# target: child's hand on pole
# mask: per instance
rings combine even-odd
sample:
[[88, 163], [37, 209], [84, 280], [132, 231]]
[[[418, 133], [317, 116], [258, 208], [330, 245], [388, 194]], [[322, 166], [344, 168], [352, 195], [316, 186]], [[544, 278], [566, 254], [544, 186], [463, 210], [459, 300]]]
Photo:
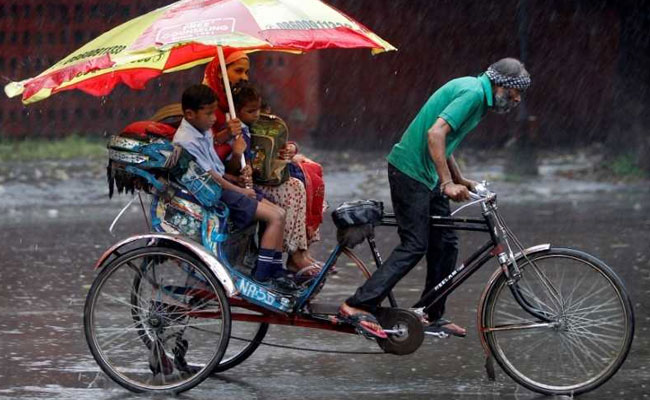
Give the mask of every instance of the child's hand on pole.
[[247, 146], [246, 142], [241, 134], [237, 136], [236, 137], [232, 146], [233, 152], [237, 154], [238, 155], [240, 155], [244, 153], [247, 147]]
[[226, 126], [231, 137], [239, 136], [242, 132], [242, 127], [241, 122], [238, 118], [230, 119], [229, 114], [227, 116]]
[[240, 174], [240, 182], [242, 183], [244, 187], [248, 188], [252, 188], [253, 186], [252, 168], [248, 165], [245, 166], [245, 167], [241, 169]]

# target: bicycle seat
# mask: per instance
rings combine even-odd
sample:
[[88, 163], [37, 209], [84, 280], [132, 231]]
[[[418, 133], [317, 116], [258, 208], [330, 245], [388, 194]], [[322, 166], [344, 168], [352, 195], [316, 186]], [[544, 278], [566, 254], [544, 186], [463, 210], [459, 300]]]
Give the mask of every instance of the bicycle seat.
[[374, 226], [371, 224], [365, 224], [363, 225], [349, 226], [351, 227], [337, 229], [337, 240], [340, 245], [344, 247], [353, 248], [364, 241], [368, 238], [374, 238]]
[[383, 216], [383, 203], [379, 200], [360, 200], [349, 202], [345, 202], [338, 206], [331, 214], [334, 224], [340, 229], [369, 224], [373, 226], [378, 225]]

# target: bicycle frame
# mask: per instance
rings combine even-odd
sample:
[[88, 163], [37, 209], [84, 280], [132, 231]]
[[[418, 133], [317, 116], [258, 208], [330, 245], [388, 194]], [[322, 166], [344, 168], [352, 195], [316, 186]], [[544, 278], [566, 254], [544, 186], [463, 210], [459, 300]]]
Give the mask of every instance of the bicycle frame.
[[[422, 296], [412, 307], [416, 309], [421, 308], [425, 314], [438, 302], [451, 293], [493, 257], [497, 257], [503, 273], [509, 278], [508, 284], [515, 300], [525, 311], [544, 322], [550, 321], [546, 313], [537, 309], [527, 301], [520, 291], [517, 283], [520, 276], [516, 261], [517, 257], [512, 253], [508, 244], [505, 232], [505, 227], [500, 224], [496, 209], [496, 196], [482, 203], [482, 211], [483, 219], [472, 218], [431, 216], [431, 229], [449, 229], [461, 231], [488, 232], [491, 238], [453, 270], [450, 274]], [[394, 214], [385, 214], [379, 226], [397, 226], [397, 222]], [[370, 247], [375, 257], [376, 262], [381, 259], [374, 243], [369, 241]], [[526, 252], [522, 250], [522, 255], [526, 258]], [[378, 269], [381, 264], [377, 263]], [[394, 306], [393, 301], [390, 306]]]
[[[459, 265], [437, 285], [422, 296], [420, 300], [414, 304], [411, 308], [422, 308], [425, 313], [439, 301], [451, 293], [493, 257], [497, 257], [503, 271], [510, 278], [510, 288], [515, 299], [524, 310], [543, 321], [548, 322], [546, 315], [540, 310], [535, 309], [521, 294], [517, 285], [518, 276], [510, 271], [514, 263], [516, 272], [515, 257], [507, 245], [504, 230], [497, 217], [495, 203], [490, 202], [490, 206], [482, 203], [483, 219], [476, 218], [431, 216], [431, 229], [451, 229], [461, 231], [488, 232], [491, 238]], [[231, 272], [237, 288], [245, 301], [252, 303], [255, 307], [244, 307], [261, 312], [264, 316], [239, 315], [233, 314], [233, 319], [317, 328], [339, 330], [328, 321], [300, 312], [324, 281], [328, 272], [341, 254], [350, 250], [337, 243], [320, 272], [310, 285], [297, 296], [279, 296], [269, 291], [229, 265], [226, 259], [221, 261]], [[368, 236], [367, 241], [372, 252], [377, 268], [381, 267], [382, 259], [373, 238]], [[378, 226], [397, 227], [397, 222], [394, 214], [386, 213]], [[391, 307], [398, 307], [392, 293], [388, 296]], [[286, 315], [270, 315], [266, 310], [284, 313]], [[264, 301], [265, 296], [273, 301]]]
[[[433, 288], [423, 295], [420, 300], [413, 305], [412, 308], [423, 308], [425, 313], [439, 301], [452, 292], [489, 260], [503, 251], [499, 241], [498, 236], [490, 223], [489, 217], [484, 219], [431, 216], [431, 229], [451, 229], [460, 231], [491, 232], [491, 238], [459, 265], [445, 278]], [[386, 214], [380, 225], [381, 226], [398, 226], [394, 214]], [[373, 252], [378, 254], [377, 247], [371, 244], [370, 246]]]

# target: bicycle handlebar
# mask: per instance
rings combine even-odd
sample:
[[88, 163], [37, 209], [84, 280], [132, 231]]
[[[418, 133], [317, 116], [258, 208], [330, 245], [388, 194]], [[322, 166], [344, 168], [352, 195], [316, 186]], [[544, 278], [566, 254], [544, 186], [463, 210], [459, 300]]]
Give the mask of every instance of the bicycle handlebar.
[[496, 195], [492, 192], [487, 189], [487, 182], [483, 181], [482, 183], [478, 183], [474, 188], [474, 191], [470, 191], [469, 193], [471, 201], [463, 205], [451, 213], [451, 216], [454, 216], [462, 210], [472, 205], [482, 203], [494, 198]]
[[484, 181], [482, 183], [478, 183], [474, 188], [474, 191], [470, 191], [470, 198], [474, 200], [478, 200], [479, 199], [488, 197], [493, 194], [493, 193], [488, 190], [487, 187], [487, 183], [488, 182]]

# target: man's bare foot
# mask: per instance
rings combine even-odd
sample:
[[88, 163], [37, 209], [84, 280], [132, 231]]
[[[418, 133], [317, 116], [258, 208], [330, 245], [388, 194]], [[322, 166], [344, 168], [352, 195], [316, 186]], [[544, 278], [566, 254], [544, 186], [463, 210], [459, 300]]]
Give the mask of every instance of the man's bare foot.
[[352, 307], [344, 302], [339, 309], [339, 316], [343, 318], [347, 322], [353, 325], [359, 329], [372, 336], [382, 338], [387, 338], [387, 336], [383, 329], [374, 316], [370, 313], [364, 310]]
[[432, 322], [429, 326], [425, 327], [425, 331], [434, 332], [442, 332], [451, 335], [459, 337], [466, 337], [466, 329], [444, 318], [441, 318], [436, 321]]

